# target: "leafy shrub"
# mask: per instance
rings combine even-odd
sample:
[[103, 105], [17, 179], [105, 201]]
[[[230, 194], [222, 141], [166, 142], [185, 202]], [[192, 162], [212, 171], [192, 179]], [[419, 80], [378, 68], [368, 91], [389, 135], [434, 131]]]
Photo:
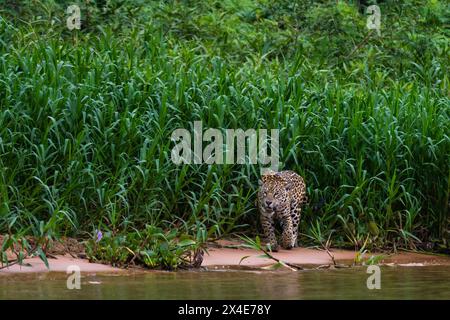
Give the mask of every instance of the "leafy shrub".
[[178, 235], [177, 230], [173, 228], [170, 232], [165, 232], [160, 228], [149, 225], [147, 225], [144, 230], [123, 232], [119, 234], [115, 234], [108, 232], [87, 241], [86, 248], [86, 253], [90, 260], [110, 263], [116, 266], [125, 267], [131, 264], [143, 265], [149, 268], [160, 268], [173, 270], [175, 269], [192, 266], [196, 254], [201, 254], [202, 250], [202, 243], [195, 240], [191, 237], [187, 235]]

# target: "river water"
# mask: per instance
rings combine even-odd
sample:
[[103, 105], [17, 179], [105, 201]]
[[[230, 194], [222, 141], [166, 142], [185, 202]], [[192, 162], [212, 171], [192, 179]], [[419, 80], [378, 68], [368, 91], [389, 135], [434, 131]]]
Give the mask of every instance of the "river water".
[[195, 271], [133, 273], [125, 275], [82, 275], [81, 289], [67, 290], [67, 275], [62, 273], [20, 274], [0, 274], [0, 299], [450, 299], [450, 266], [391, 267], [382, 266], [380, 279], [381, 289], [368, 290], [367, 281], [369, 275], [366, 267], [330, 270], [288, 271]]

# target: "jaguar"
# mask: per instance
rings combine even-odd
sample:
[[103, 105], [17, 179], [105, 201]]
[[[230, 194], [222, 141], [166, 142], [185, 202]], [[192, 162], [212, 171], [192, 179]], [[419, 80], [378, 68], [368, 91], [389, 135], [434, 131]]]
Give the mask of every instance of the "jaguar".
[[297, 246], [298, 230], [298, 226], [300, 221], [302, 206], [307, 202], [306, 187], [304, 179], [294, 171], [287, 170], [278, 172], [268, 171], [261, 176], [260, 187], [258, 194], [258, 204], [260, 215], [261, 223], [264, 235], [268, 242], [272, 251], [278, 251], [279, 247], [275, 233], [275, 224], [278, 220], [282, 226], [281, 247], [285, 249], [290, 249]]

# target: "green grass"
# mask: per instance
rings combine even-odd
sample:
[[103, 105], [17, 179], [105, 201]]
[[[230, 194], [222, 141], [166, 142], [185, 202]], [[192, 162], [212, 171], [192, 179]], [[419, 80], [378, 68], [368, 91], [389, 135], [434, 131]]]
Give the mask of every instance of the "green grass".
[[319, 243], [331, 234], [335, 245], [362, 247], [368, 236], [368, 247], [414, 247], [419, 241], [436, 243], [435, 249], [448, 247], [450, 175], [449, 39], [448, 26], [449, 8], [441, 1], [407, 1], [402, 4], [382, 3], [383, 22], [381, 39], [365, 30], [365, 18], [352, 3], [328, 1], [313, 4], [305, 0], [294, 6], [287, 1], [204, 2], [186, 1], [155, 2], [139, 9], [128, 3], [116, 10], [103, 12], [94, 6], [82, 7], [91, 12], [83, 30], [71, 32], [65, 28], [64, 6], [36, 1], [21, 6], [8, 0], [0, 13], [0, 233], [56, 238], [65, 235], [87, 238], [96, 228], [119, 234], [148, 224], [189, 234], [206, 231], [213, 238], [236, 232], [258, 233], [255, 199], [259, 167], [251, 165], [174, 165], [170, 159], [172, 131], [177, 128], [191, 128], [194, 120], [202, 120], [205, 128], [279, 128], [282, 169], [296, 170], [307, 180], [310, 203], [305, 209], [300, 229], [302, 243]]

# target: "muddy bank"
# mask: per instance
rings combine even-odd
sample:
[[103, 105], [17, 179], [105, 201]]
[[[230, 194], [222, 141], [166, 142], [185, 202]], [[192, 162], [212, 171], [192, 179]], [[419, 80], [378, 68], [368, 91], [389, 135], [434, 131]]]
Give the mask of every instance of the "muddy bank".
[[[212, 268], [221, 268], [242, 266], [247, 267], [264, 267], [272, 264], [276, 261], [266, 258], [262, 258], [260, 252], [251, 249], [239, 248], [240, 243], [233, 241], [219, 241], [217, 246], [208, 248], [208, 253], [204, 255], [202, 266]], [[307, 268], [314, 268], [320, 266], [333, 265], [333, 257], [336, 264], [352, 265], [357, 255], [357, 251], [337, 249], [331, 249], [328, 251], [316, 249], [299, 247], [289, 250], [282, 250], [272, 253], [273, 257], [285, 262]], [[450, 256], [417, 253], [413, 252], [399, 252], [394, 254], [376, 252], [364, 254], [362, 258], [363, 262], [373, 256], [378, 256], [378, 264], [412, 266], [439, 265], [446, 265], [450, 266]]]
[[[205, 254], [202, 266], [207, 267], [227, 267], [232, 266], [261, 267], [267, 266], [275, 262], [270, 259], [260, 257], [261, 253], [248, 249], [210, 248], [209, 254]], [[272, 254], [276, 258], [288, 263], [298, 265], [307, 268], [312, 268], [325, 265], [333, 265], [332, 259], [327, 252], [314, 249], [302, 248], [296, 248], [291, 250], [282, 250]], [[373, 253], [364, 255], [363, 260], [369, 259], [372, 255], [380, 255], [384, 257], [379, 260], [379, 264], [394, 264], [407, 266], [436, 265], [446, 265], [450, 266], [450, 257], [438, 256], [427, 254], [404, 252], [400, 252], [396, 254]], [[357, 253], [357, 252], [348, 250], [330, 249], [330, 253], [334, 256], [336, 263], [341, 264], [352, 265]], [[244, 257], [248, 257], [243, 260]]]
[[[26, 258], [23, 265], [15, 264], [8, 267], [3, 266], [0, 270], [0, 274], [7, 273], [42, 273], [51, 271], [56, 272], [66, 272], [68, 267], [74, 265], [79, 266], [81, 273], [108, 273], [127, 272], [127, 270], [97, 263], [90, 263], [85, 257], [82, 248], [72, 239], [63, 244], [58, 244], [54, 246], [48, 259], [49, 270], [38, 257]], [[202, 263], [202, 268], [208, 270], [214, 269], [259, 268], [273, 265], [276, 261], [261, 257], [261, 252], [252, 249], [242, 248], [240, 242], [221, 240], [209, 246]], [[321, 266], [334, 266], [332, 256], [337, 264], [352, 266], [358, 251], [337, 249], [332, 249], [328, 251], [302, 247], [289, 250], [282, 250], [272, 253], [273, 257], [287, 263], [300, 266], [306, 269], [311, 269]], [[363, 256], [363, 260], [367, 260], [372, 256], [379, 256], [378, 264], [409, 266], [445, 265], [450, 267], [450, 256], [405, 252], [399, 252], [395, 254], [379, 253], [367, 253]]]
[[[8, 260], [12, 261], [8, 267], [6, 264], [0, 265], [0, 274], [13, 273], [34, 273], [57, 272], [66, 272], [69, 266], [79, 266], [81, 273], [109, 273], [124, 272], [125, 270], [113, 267], [108, 265], [96, 263], [90, 263], [85, 254], [84, 245], [78, 240], [71, 238], [63, 238], [59, 241], [50, 241], [46, 250], [49, 269], [39, 257], [34, 256], [24, 259], [22, 265], [15, 262], [17, 256], [10, 250], [6, 251]], [[31, 238], [26, 239], [33, 245], [35, 239]], [[0, 246], [2, 245], [4, 236], [0, 235]], [[15, 246], [16, 252], [20, 251], [21, 247]]]
[[54, 258], [48, 258], [49, 268], [47, 268], [43, 261], [37, 257], [29, 258], [25, 259], [23, 265], [15, 264], [0, 270], [0, 274], [5, 273], [43, 273], [52, 271], [53, 272], [66, 272], [70, 266], [79, 266], [81, 273], [110, 273], [125, 272], [126, 270], [117, 268], [107, 265], [95, 263], [90, 263], [87, 259], [75, 258], [69, 255], [62, 256], [54, 256]]

